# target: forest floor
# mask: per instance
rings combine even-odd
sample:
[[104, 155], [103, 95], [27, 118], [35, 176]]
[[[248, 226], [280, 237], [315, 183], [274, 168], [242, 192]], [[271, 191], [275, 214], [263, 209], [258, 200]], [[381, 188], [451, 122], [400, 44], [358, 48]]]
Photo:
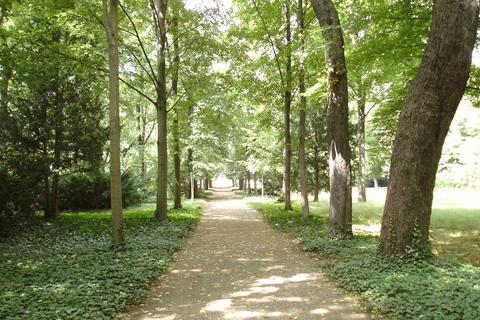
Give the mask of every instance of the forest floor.
[[150, 291], [146, 302], [130, 310], [127, 320], [238, 319], [304, 319], [367, 319], [371, 317], [355, 304], [357, 297], [345, 293], [320, 271], [319, 263], [314, 256], [300, 250], [293, 239], [267, 225], [256, 211], [249, 208], [240, 196], [235, 195], [229, 190], [217, 189], [206, 204], [203, 218], [192, 237], [186, 240], [184, 248], [176, 253], [169, 270]]

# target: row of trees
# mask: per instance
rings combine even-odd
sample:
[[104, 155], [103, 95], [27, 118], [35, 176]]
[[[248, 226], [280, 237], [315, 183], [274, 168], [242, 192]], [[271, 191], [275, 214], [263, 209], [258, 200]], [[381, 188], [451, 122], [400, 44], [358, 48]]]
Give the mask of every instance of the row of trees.
[[[12, 0], [1, 2], [0, 31], [2, 45], [1, 58], [1, 169], [8, 198], [2, 202], [2, 212], [24, 212], [28, 208], [42, 209], [48, 217], [56, 216], [59, 179], [72, 173], [101, 171], [110, 164], [115, 240], [122, 242], [121, 218], [120, 172], [132, 168], [144, 180], [146, 193], [156, 196], [158, 218], [167, 218], [167, 196], [174, 198], [176, 208], [181, 207], [182, 196], [190, 195], [197, 180], [207, 180], [223, 172], [231, 179], [243, 179], [250, 174], [261, 178], [267, 192], [283, 195], [286, 209], [291, 209], [290, 191], [301, 191], [304, 216], [308, 216], [308, 194], [329, 188], [331, 195], [330, 234], [342, 238], [351, 237], [351, 181], [358, 181], [359, 201], [366, 201], [365, 187], [366, 175], [378, 180], [390, 165], [390, 157], [399, 114], [407, 92], [418, 80], [412, 81], [424, 55], [422, 68], [429, 70], [441, 66], [436, 62], [427, 67], [427, 57], [441, 57], [442, 63], [450, 60], [448, 53], [424, 51], [426, 43], [435, 43], [433, 32], [435, 19], [446, 25], [450, 18], [432, 16], [432, 3], [428, 1], [385, 0], [372, 2], [314, 0], [310, 2], [282, 0], [236, 0], [229, 11], [216, 2], [198, 7], [176, 0], [103, 1], [103, 6], [90, 0], [25, 2]], [[457, 3], [441, 0], [435, 6], [450, 9], [460, 21], [458, 28], [471, 32], [476, 5], [466, 0]], [[435, 173], [442, 142], [454, 111], [442, 112], [449, 116], [441, 121], [442, 130], [434, 133], [437, 153], [429, 167]], [[441, 30], [442, 37], [456, 39], [470, 46], [457, 49], [470, 54], [474, 39], [460, 34], [449, 37], [457, 27], [454, 22], [447, 31]], [[433, 188], [434, 176], [427, 189], [413, 188], [427, 203]], [[400, 223], [392, 213], [385, 221], [385, 231]], [[415, 221], [407, 233], [418, 227], [420, 214], [405, 220]], [[397, 135], [414, 134], [410, 123]], [[422, 155], [418, 154], [406, 161], [401, 158], [394, 163], [412, 163]], [[466, 87], [459, 75], [451, 74], [456, 84]], [[108, 99], [110, 103], [110, 122], [105, 118]], [[388, 204], [385, 217], [397, 210]], [[425, 186], [423, 174], [415, 173], [420, 179], [418, 185]], [[429, 236], [422, 222], [422, 241]], [[410, 180], [412, 172], [396, 173]], [[27, 185], [16, 191], [8, 185]], [[428, 205], [422, 205], [422, 218], [428, 210]], [[468, 68], [469, 62], [463, 58], [462, 69]], [[392, 238], [392, 234], [384, 234], [384, 243]], [[110, 127], [110, 149], [106, 149], [108, 137]], [[433, 133], [422, 132], [429, 140]], [[109, 72], [110, 91], [106, 90]], [[393, 191], [388, 194], [407, 194]]]
[[[290, 124], [298, 120], [298, 167], [301, 187], [306, 179], [302, 165], [304, 155], [305, 111], [319, 111], [319, 102], [326, 107], [326, 137], [322, 136], [323, 150], [329, 150], [330, 182], [330, 235], [346, 239], [352, 236], [351, 188], [352, 176], [350, 150], [358, 147], [357, 179], [359, 190], [359, 201], [365, 201], [365, 148], [366, 134], [365, 121], [368, 114], [374, 112], [369, 139], [374, 139], [370, 157], [372, 169], [391, 166], [389, 190], [385, 209], [380, 250], [382, 254], [406, 254], [409, 248], [426, 249], [428, 241], [428, 231], [435, 178], [444, 140], [454, 114], [466, 87], [475, 39], [479, 5], [474, 2], [437, 1], [433, 7], [431, 3], [420, 1], [382, 1], [370, 3], [344, 1], [336, 6], [330, 1], [311, 0], [311, 4], [322, 29], [309, 28], [310, 33], [305, 31], [304, 20], [314, 22], [311, 8], [290, 1], [249, 2], [237, 1], [237, 16], [242, 20], [238, 27], [244, 36], [248, 63], [255, 65], [251, 74], [241, 74], [250, 85], [248, 101], [257, 106], [263, 104], [269, 112], [276, 113], [273, 123], [283, 123], [283, 130], [277, 126], [277, 133], [283, 136], [283, 187], [286, 211], [291, 209], [290, 201], [291, 151], [292, 144]], [[247, 141], [249, 171], [257, 171], [271, 162], [271, 158], [258, 156], [255, 142], [266, 134], [264, 129]], [[349, 93], [357, 105], [357, 139], [352, 139], [348, 99]], [[308, 204], [302, 187], [303, 216], [308, 216]], [[306, 69], [308, 91], [303, 90]], [[263, 147], [269, 154], [271, 146]], [[265, 124], [265, 118], [259, 118], [260, 123]], [[322, 32], [322, 40], [315, 32]], [[310, 97], [307, 105], [304, 97]], [[325, 52], [324, 59], [318, 54]], [[476, 91], [476, 85], [469, 86]], [[400, 113], [398, 130], [397, 122]]]

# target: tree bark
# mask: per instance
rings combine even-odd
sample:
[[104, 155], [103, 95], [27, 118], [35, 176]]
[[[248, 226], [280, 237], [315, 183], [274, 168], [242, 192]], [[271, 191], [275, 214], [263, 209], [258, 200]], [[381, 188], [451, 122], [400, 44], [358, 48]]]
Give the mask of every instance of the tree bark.
[[155, 217], [161, 219], [167, 219], [167, 198], [168, 176], [168, 161], [167, 138], [167, 101], [166, 78], [166, 29], [165, 22], [168, 3], [168, 0], [150, 0], [156, 30], [157, 50], [157, 77], [156, 81], [157, 85], [157, 99], [156, 103], [157, 113], [157, 125], [158, 133], [157, 142], [158, 162], [157, 185], [157, 193]]
[[479, 8], [478, 1], [468, 0], [438, 0], [434, 3], [432, 21], [428, 42], [424, 52], [422, 62], [407, 94], [400, 116], [392, 153], [389, 184], [383, 217], [379, 250], [379, 255], [407, 255], [411, 253], [429, 253], [428, 242], [431, 212], [436, 175], [444, 141], [450, 125], [463, 94], [470, 70], [472, 50], [474, 46], [478, 22]]
[[366, 191], [365, 160], [365, 106], [366, 102], [364, 96], [362, 95], [358, 102], [358, 152], [359, 150], [358, 159], [358, 174], [357, 172], [358, 180], [358, 202], [367, 202]]
[[320, 110], [316, 110], [313, 120], [311, 120], [311, 126], [314, 131], [314, 143], [313, 147], [314, 157], [314, 198], [313, 202], [319, 202], [320, 176], [320, 161], [319, 157], [320, 149], [320, 126], [318, 125], [320, 116]]
[[312, 6], [319, 22], [323, 29], [322, 33], [326, 44], [325, 56], [328, 69], [328, 86], [327, 135], [329, 146], [330, 188], [329, 235], [336, 238], [349, 238], [353, 237], [352, 228], [352, 195], [350, 154], [348, 120], [348, 103], [347, 72], [345, 63], [343, 34], [337, 12], [331, 0], [311, 0]]
[[286, 34], [287, 50], [286, 75], [285, 99], [284, 120], [284, 192], [285, 210], [292, 210], [291, 199], [291, 164], [292, 150], [291, 143], [290, 120], [290, 115], [292, 95], [291, 90], [292, 66], [292, 59], [290, 50], [291, 37], [290, 6], [287, 2], [285, 5], [286, 9]]
[[103, 9], [104, 25], [107, 37], [109, 56], [109, 86], [110, 108], [110, 165], [111, 187], [111, 201], [113, 232], [113, 241], [117, 244], [124, 242], [123, 212], [122, 205], [121, 180], [120, 143], [120, 124], [119, 101], [119, 78], [118, 69], [119, 65], [118, 42], [118, 0], [110, 0], [109, 6], [110, 10], [108, 10], [107, 0], [103, 0]]
[[306, 116], [306, 112], [307, 100], [305, 94], [305, 69], [304, 46], [304, 39], [305, 35], [304, 28], [304, 22], [303, 1], [299, 0], [298, 5], [298, 22], [300, 30], [300, 49], [301, 53], [300, 64], [300, 82], [299, 87], [301, 103], [299, 130], [300, 130], [299, 145], [299, 166], [301, 199], [302, 215], [305, 219], [310, 216], [308, 197], [308, 188], [306, 172], [305, 136]]
[[[175, 114], [173, 130], [174, 144], [174, 161], [175, 183], [175, 191], [174, 208], [178, 209], [182, 208], [181, 183], [181, 169], [180, 146], [179, 119], [179, 112], [177, 107], [175, 110]], [[174, 42], [174, 72], [172, 78], [172, 93], [175, 98], [178, 93], [178, 84], [180, 61], [180, 53], [178, 41], [178, 37]], [[174, 22], [172, 23], [173, 29], [174, 34], [178, 33], [177, 30], [178, 23], [176, 18], [174, 18]]]

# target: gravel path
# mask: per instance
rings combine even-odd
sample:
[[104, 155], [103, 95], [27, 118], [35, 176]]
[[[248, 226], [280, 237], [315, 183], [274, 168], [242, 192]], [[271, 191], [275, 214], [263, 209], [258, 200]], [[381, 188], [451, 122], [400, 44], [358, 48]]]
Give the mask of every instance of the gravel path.
[[205, 206], [204, 217], [198, 226], [194, 235], [188, 239], [185, 247], [176, 254], [169, 271], [151, 291], [146, 303], [131, 310], [129, 320], [243, 319], [366, 319], [370, 317], [358, 307], [354, 306], [354, 297], [345, 295], [322, 274], [314, 257], [299, 250], [296, 244], [281, 233], [269, 227], [255, 210], [250, 209], [241, 198], [226, 190], [217, 190]]

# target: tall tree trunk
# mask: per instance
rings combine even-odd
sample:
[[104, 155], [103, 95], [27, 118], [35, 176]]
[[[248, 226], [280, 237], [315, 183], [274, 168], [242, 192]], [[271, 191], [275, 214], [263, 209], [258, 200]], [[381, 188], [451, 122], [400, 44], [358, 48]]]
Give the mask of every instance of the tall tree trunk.
[[292, 150], [291, 143], [290, 120], [291, 100], [292, 95], [291, 90], [292, 68], [292, 60], [290, 48], [291, 42], [290, 4], [286, 3], [285, 5], [286, 11], [286, 32], [287, 52], [285, 95], [284, 124], [284, 190], [285, 210], [292, 210], [291, 199], [291, 164]]
[[[179, 112], [177, 107], [175, 110], [175, 114], [173, 130], [174, 148], [174, 161], [175, 183], [175, 191], [174, 208], [178, 209], [182, 208], [181, 183], [181, 169], [180, 146], [179, 119]], [[179, 65], [180, 67], [180, 52], [178, 43], [179, 39], [177, 37], [174, 41], [174, 70], [172, 78], [172, 93], [174, 97], [177, 97], [178, 91]], [[172, 24], [174, 36], [177, 32], [178, 23], [175, 17]]]
[[327, 45], [325, 55], [328, 71], [328, 96], [327, 125], [327, 136], [329, 144], [330, 190], [329, 235], [333, 237], [346, 238], [352, 238], [352, 195], [350, 154], [348, 120], [348, 103], [347, 72], [345, 63], [343, 34], [337, 12], [331, 0], [311, 0], [312, 5], [319, 22], [323, 29], [322, 34]]
[[319, 160], [320, 146], [319, 142], [320, 140], [320, 127], [318, 124], [320, 116], [320, 110], [317, 110], [314, 117], [311, 121], [311, 126], [314, 131], [314, 136], [315, 138], [313, 147], [314, 155], [314, 202], [319, 202], [320, 177], [320, 158]]
[[145, 155], [146, 135], [146, 120], [144, 112], [142, 107], [140, 103], [137, 103], [136, 108], [136, 117], [138, 137], [139, 155], [139, 171], [141, 176], [144, 181], [146, 177]]
[[428, 241], [431, 212], [436, 175], [444, 141], [450, 125], [463, 94], [470, 70], [472, 52], [475, 42], [479, 11], [478, 0], [437, 0], [434, 5], [428, 42], [424, 52], [422, 62], [407, 94], [400, 116], [392, 153], [389, 184], [383, 217], [379, 250], [380, 255], [408, 254], [412, 250], [428, 251]]
[[194, 176], [194, 168], [193, 163], [194, 159], [193, 154], [193, 150], [192, 148], [188, 148], [187, 153], [188, 151], [188, 167], [190, 174], [190, 184], [189, 188], [190, 192], [190, 199], [193, 201], [195, 197]]
[[[59, 181], [61, 165], [63, 132], [64, 104], [65, 104], [63, 91], [59, 83], [60, 75], [57, 69], [56, 79], [54, 84], [55, 98], [55, 116], [54, 153], [53, 170], [52, 175], [51, 198], [51, 203], [50, 207], [52, 217], [57, 215], [59, 185]], [[58, 38], [54, 39], [57, 43], [61, 43], [60, 34], [58, 34]]]
[[54, 217], [56, 216], [52, 215], [51, 208], [51, 201], [50, 182], [50, 178], [48, 174], [47, 174], [43, 176], [44, 184], [44, 216], [49, 219]]
[[167, 101], [166, 78], [166, 28], [165, 23], [168, 1], [166, 0], [150, 0], [156, 30], [157, 50], [157, 99], [156, 103], [157, 113], [157, 125], [158, 133], [157, 142], [158, 162], [157, 185], [157, 194], [155, 218], [167, 219], [167, 203], [168, 169], [167, 131]]
[[299, 125], [300, 129], [299, 146], [299, 161], [300, 181], [301, 199], [302, 215], [305, 219], [310, 216], [308, 198], [308, 189], [306, 171], [305, 137], [306, 117], [306, 110], [307, 100], [305, 94], [305, 69], [304, 46], [304, 39], [305, 35], [304, 28], [304, 22], [303, 1], [299, 0], [298, 5], [298, 22], [300, 30], [300, 49], [301, 53], [300, 57], [300, 87], [299, 85], [301, 104], [300, 117], [300, 121]]
[[250, 172], [248, 169], [246, 172], [247, 189], [247, 194], [250, 195], [251, 193], [251, 181]]
[[119, 65], [118, 42], [118, 0], [110, 0], [109, 9], [108, 8], [107, 0], [103, 0], [103, 10], [104, 24], [108, 44], [109, 58], [109, 87], [110, 109], [110, 165], [111, 187], [111, 201], [113, 232], [113, 241], [117, 244], [124, 242], [123, 212], [122, 203], [121, 180], [120, 143], [120, 124], [119, 101], [119, 78], [118, 69]]
[[318, 202], [319, 200], [319, 182], [320, 178], [319, 167], [319, 161], [316, 155], [316, 157], [314, 160], [314, 197], [313, 202]]
[[365, 164], [365, 107], [366, 101], [362, 93], [362, 95], [358, 102], [358, 152], [359, 150], [358, 159], [358, 202], [367, 202], [366, 191], [366, 187]]
[[258, 181], [257, 175], [257, 171], [255, 171], [254, 174], [254, 196], [257, 196], [258, 192], [257, 191], [257, 179]]

